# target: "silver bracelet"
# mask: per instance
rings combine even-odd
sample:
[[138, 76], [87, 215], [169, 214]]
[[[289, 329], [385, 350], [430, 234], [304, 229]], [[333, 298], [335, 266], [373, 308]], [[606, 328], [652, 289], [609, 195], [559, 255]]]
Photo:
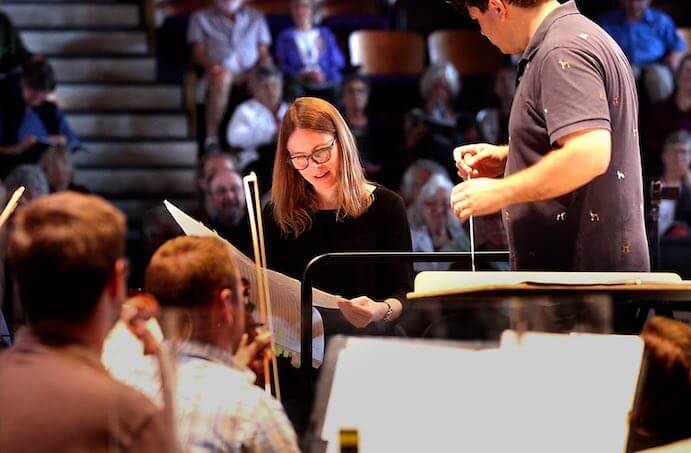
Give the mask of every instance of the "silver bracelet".
[[387, 306], [387, 310], [383, 318], [382, 319], [383, 322], [389, 322], [391, 319], [393, 314], [393, 310], [391, 304], [387, 301], [382, 302], [385, 303]]

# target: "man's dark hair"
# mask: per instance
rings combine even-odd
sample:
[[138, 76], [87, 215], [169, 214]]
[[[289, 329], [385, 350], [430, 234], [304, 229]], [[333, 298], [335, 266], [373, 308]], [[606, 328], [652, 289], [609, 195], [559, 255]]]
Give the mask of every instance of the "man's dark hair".
[[29, 88], [39, 91], [53, 91], [56, 86], [56, 81], [54, 72], [52, 66], [46, 61], [41, 60], [28, 63], [23, 66], [23, 70], [22, 79]]
[[194, 308], [207, 308], [219, 291], [225, 288], [236, 290], [238, 274], [228, 246], [221, 239], [213, 237], [202, 237], [180, 236], [165, 242], [154, 254], [146, 270], [145, 281], [146, 290], [155, 297], [163, 307]]
[[123, 256], [125, 245], [125, 216], [116, 208], [97, 196], [80, 194], [73, 192], [60, 192], [37, 199], [18, 211], [9, 241], [8, 259], [12, 264], [20, 299], [30, 322], [53, 320], [80, 321], [85, 319], [94, 309], [102, 292], [113, 272], [116, 261]]
[[[481, 12], [485, 12], [488, 8], [489, 0], [446, 0], [446, 2], [456, 9], [464, 13], [467, 11], [467, 7], [477, 7]], [[526, 8], [535, 6], [547, 0], [507, 0], [507, 3]]]

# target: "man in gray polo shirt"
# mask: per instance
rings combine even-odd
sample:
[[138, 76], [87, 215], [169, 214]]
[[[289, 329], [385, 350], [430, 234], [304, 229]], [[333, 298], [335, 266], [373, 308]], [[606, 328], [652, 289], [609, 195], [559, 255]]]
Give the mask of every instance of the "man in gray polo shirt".
[[632, 71], [623, 52], [602, 29], [579, 13], [573, 0], [561, 5], [555, 0], [453, 0], [457, 6], [466, 8], [473, 19], [479, 22], [483, 34], [505, 54], [522, 54], [518, 69], [517, 91], [513, 103], [509, 127], [509, 146], [478, 144], [459, 147], [454, 152], [457, 168], [465, 181], [454, 188], [450, 201], [455, 213], [461, 220], [502, 210], [508, 236], [513, 269], [520, 270], [599, 271], [648, 271], [650, 264], [645, 232], [641, 169], [637, 120], [638, 106]]

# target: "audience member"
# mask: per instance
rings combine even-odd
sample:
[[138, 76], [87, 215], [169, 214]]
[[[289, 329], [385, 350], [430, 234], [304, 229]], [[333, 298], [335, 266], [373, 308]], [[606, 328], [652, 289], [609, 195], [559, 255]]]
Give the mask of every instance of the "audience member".
[[48, 196], [29, 204], [17, 213], [9, 241], [8, 259], [13, 263], [15, 282], [30, 323], [18, 332], [15, 345], [0, 354], [0, 407], [4, 408], [0, 425], [0, 443], [3, 452], [47, 451], [170, 451], [171, 433], [161, 412], [144, 396], [112, 379], [100, 363], [100, 354], [104, 339], [117, 318], [126, 293], [125, 222], [123, 214], [104, 201], [96, 197], [67, 192]]
[[227, 132], [228, 143], [234, 148], [239, 150], [237, 154], [236, 166], [241, 171], [246, 169], [256, 171], [264, 189], [268, 189], [275, 150], [276, 136], [280, 127], [280, 123], [287, 109], [287, 105], [283, 100], [282, 76], [279, 70], [273, 66], [260, 66], [250, 75], [250, 88], [253, 98], [237, 106], [230, 121]]
[[246, 255], [251, 256], [252, 246], [249, 222], [247, 212], [245, 195], [242, 178], [236, 171], [222, 169], [210, 176], [208, 183], [208, 189], [205, 197], [202, 221]]
[[680, 194], [678, 200], [661, 200], [658, 234], [670, 237], [682, 237], [691, 239], [691, 133], [686, 131], [677, 131], [669, 136], [665, 142], [661, 156], [663, 165], [662, 183], [666, 186], [672, 186], [680, 188]]
[[235, 164], [230, 154], [220, 152], [204, 153], [198, 161], [196, 175], [196, 180], [201, 202], [207, 190], [209, 177], [221, 169], [235, 170]]
[[307, 95], [321, 97], [333, 103], [341, 78], [341, 71], [345, 65], [345, 60], [333, 34], [328, 27], [315, 27], [315, 0], [290, 0], [290, 10], [294, 25], [281, 31], [276, 41], [276, 59], [282, 70], [288, 77], [287, 90], [292, 97], [298, 97]]
[[688, 409], [691, 405], [691, 327], [679, 321], [657, 316], [647, 321], [641, 333], [645, 346], [645, 354], [641, 372], [642, 380], [639, 384], [638, 395], [631, 414], [629, 442], [629, 451], [637, 451], [671, 443], [679, 440], [691, 438], [691, 426], [688, 421]]
[[341, 93], [342, 113], [356, 140], [357, 147], [367, 178], [371, 180], [386, 184], [389, 182], [385, 171], [387, 166], [391, 166], [393, 158], [390, 154], [391, 148], [396, 146], [391, 144], [396, 142], [396, 137], [391, 130], [370, 117], [367, 111], [371, 87], [368, 81], [364, 76], [356, 75], [349, 75], [342, 82]]
[[[253, 357], [251, 352], [241, 363], [237, 350], [248, 342], [245, 335], [246, 319], [243, 291], [231, 252], [219, 238], [179, 237], [166, 242], [154, 255], [146, 271], [146, 289], [160, 304], [163, 311], [183, 313], [186, 321], [182, 327], [185, 332], [184, 341], [177, 347], [176, 386], [175, 398], [178, 420], [178, 434], [183, 447], [186, 451], [201, 449], [218, 452], [298, 452], [296, 436], [285, 414], [280, 402], [253, 385], [255, 374], [246, 366]], [[143, 366], [124, 377], [125, 381], [160, 402], [162, 398], [158, 369], [154, 362], [145, 362]], [[254, 350], [262, 353], [266, 345], [252, 342]], [[177, 338], [177, 332], [166, 331], [167, 338]]]
[[[3, 104], [20, 97], [19, 76], [21, 72], [21, 66], [27, 63], [35, 57], [25, 46], [20, 35], [14, 27], [8, 16], [0, 11], [0, 99], [3, 99]], [[0, 110], [4, 107], [0, 105]]]
[[411, 110], [406, 119], [406, 136], [404, 144], [404, 148], [409, 158], [424, 158], [434, 160], [450, 169], [454, 167], [449, 161], [449, 150], [454, 148], [454, 144], [463, 143], [467, 137], [463, 136], [472, 128], [472, 121], [467, 114], [458, 112], [455, 105], [461, 90], [461, 81], [457, 71], [451, 63], [438, 63], [430, 66], [423, 75], [420, 84], [420, 90], [423, 101], [423, 107]]
[[[441, 174], [435, 174], [423, 185], [417, 198], [412, 206], [408, 208], [408, 214], [412, 237], [413, 251], [425, 252], [442, 251], [466, 251], [470, 249], [469, 237], [460, 222], [453, 214], [450, 207], [450, 196], [453, 184], [448, 177]], [[449, 268], [450, 263], [415, 263], [414, 267], [417, 272], [427, 270], [444, 270]]]
[[686, 54], [680, 63], [677, 71], [676, 84], [676, 89], [673, 95], [665, 101], [654, 106], [647, 119], [646, 124], [642, 125], [648, 129], [647, 150], [647, 154], [653, 154], [659, 152], [663, 142], [668, 135], [673, 132], [679, 130], [685, 130], [691, 132], [691, 54]]
[[668, 98], [674, 88], [673, 74], [676, 70], [686, 46], [678, 32], [674, 20], [661, 11], [650, 7], [651, 0], [620, 0], [620, 7], [609, 11], [599, 17], [598, 22], [617, 42], [623, 50], [633, 67], [637, 78], [642, 77], [642, 83], [649, 101], [654, 104]]
[[84, 193], [90, 193], [86, 187], [73, 183], [74, 170], [71, 153], [66, 147], [60, 146], [54, 146], [45, 151], [39, 160], [39, 164], [47, 179], [51, 192], [57, 192], [67, 190]]
[[413, 205], [419, 194], [421, 187], [429, 180], [431, 176], [438, 174], [444, 175], [448, 178], [449, 174], [445, 168], [436, 162], [426, 159], [418, 159], [407, 168], [403, 176], [401, 185], [399, 192], [407, 208]]
[[57, 146], [65, 146], [72, 150], [82, 147], [77, 136], [68, 123], [64, 113], [56, 104], [48, 99], [50, 94], [54, 91], [56, 84], [52, 67], [46, 61], [35, 61], [24, 66], [21, 78], [21, 99], [11, 105], [5, 106], [0, 113], [0, 154], [3, 158], [2, 162], [8, 167], [25, 162], [36, 163], [41, 153], [28, 152], [31, 147], [39, 142], [45, 145], [41, 150], [50, 145]]
[[516, 69], [512, 66], [506, 66], [499, 69], [493, 76], [492, 91], [491, 99], [488, 107], [479, 111], [476, 116], [476, 120], [481, 141], [498, 145], [508, 143], [508, 122], [512, 104], [516, 88]]
[[6, 190], [11, 194], [21, 186], [25, 186], [25, 191], [20, 200], [20, 205], [25, 205], [38, 198], [47, 195], [50, 191], [50, 187], [46, 176], [41, 168], [37, 165], [24, 164], [15, 168], [10, 172], [5, 180]]
[[162, 205], [158, 205], [149, 209], [143, 214], [141, 223], [142, 229], [142, 250], [148, 264], [148, 260], [163, 243], [173, 238], [184, 234], [182, 230], [168, 211], [166, 207]]
[[192, 58], [195, 63], [203, 68], [207, 82], [206, 113], [206, 134], [205, 151], [218, 150], [218, 138], [220, 122], [227, 107], [229, 97], [232, 86], [246, 83], [248, 72], [259, 63], [266, 64], [272, 60], [269, 50], [271, 37], [267, 23], [263, 14], [245, 5], [243, 0], [214, 0], [213, 4], [193, 14], [190, 19], [188, 31], [188, 41], [192, 47]]

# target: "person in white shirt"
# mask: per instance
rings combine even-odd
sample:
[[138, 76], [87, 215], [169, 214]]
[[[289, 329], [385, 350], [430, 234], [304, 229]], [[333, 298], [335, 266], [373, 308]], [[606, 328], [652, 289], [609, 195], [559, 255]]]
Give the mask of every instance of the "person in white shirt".
[[[274, 145], [281, 121], [288, 107], [283, 100], [282, 73], [275, 66], [260, 66], [250, 75], [250, 87], [253, 97], [236, 108], [231, 118], [227, 131], [227, 138], [229, 145], [237, 151], [236, 168], [241, 171], [253, 170], [257, 172], [260, 180], [265, 179], [269, 183], [275, 149]], [[265, 172], [268, 178], [261, 178]]]
[[206, 102], [206, 134], [205, 151], [213, 151], [218, 149], [218, 130], [221, 119], [226, 109], [232, 85], [244, 83], [250, 70], [258, 64], [266, 64], [272, 61], [269, 49], [271, 37], [264, 14], [244, 5], [244, 0], [214, 0], [213, 4], [193, 14], [190, 19], [187, 38], [191, 48], [193, 62], [203, 68], [208, 86]]

